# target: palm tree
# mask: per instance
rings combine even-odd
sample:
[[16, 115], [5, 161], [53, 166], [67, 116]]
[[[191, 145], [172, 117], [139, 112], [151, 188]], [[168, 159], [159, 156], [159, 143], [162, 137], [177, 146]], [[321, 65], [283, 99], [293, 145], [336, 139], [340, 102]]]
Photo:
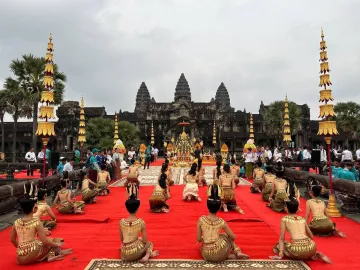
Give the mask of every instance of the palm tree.
[[8, 92], [5, 90], [0, 90], [0, 112], [1, 130], [2, 137], [1, 144], [1, 148], [0, 152], [4, 152], [5, 133], [4, 120], [5, 113], [7, 112], [9, 107], [7, 99], [8, 97]]
[[32, 113], [30, 104], [28, 103], [29, 99], [29, 93], [23, 89], [18, 81], [10, 77], [6, 79], [4, 86], [6, 93], [5, 93], [7, 101], [9, 106], [7, 111], [12, 115], [14, 122], [14, 132], [13, 137], [12, 154], [13, 154], [12, 158], [12, 162], [16, 162], [16, 157], [17, 125], [18, 119], [22, 117], [26, 117], [30, 118]]
[[[22, 55], [22, 59], [13, 60], [10, 66], [11, 71], [13, 72], [21, 87], [26, 90], [30, 94], [29, 99], [32, 104], [33, 130], [33, 146], [36, 152], [37, 142], [37, 136], [35, 135], [37, 128], [38, 108], [38, 104], [40, 100], [41, 93], [44, 89], [43, 84], [44, 73], [45, 67], [45, 58], [41, 57], [36, 57], [31, 54]], [[58, 71], [58, 67], [55, 63], [54, 68], [54, 83], [55, 87], [54, 92], [54, 98], [56, 106], [62, 102], [66, 79], [66, 75]]]
[[345, 143], [348, 147], [349, 138], [356, 138], [356, 136], [360, 131], [360, 104], [353, 102], [340, 102], [335, 105], [334, 110], [336, 114], [337, 123], [339, 128], [340, 133], [345, 133]]

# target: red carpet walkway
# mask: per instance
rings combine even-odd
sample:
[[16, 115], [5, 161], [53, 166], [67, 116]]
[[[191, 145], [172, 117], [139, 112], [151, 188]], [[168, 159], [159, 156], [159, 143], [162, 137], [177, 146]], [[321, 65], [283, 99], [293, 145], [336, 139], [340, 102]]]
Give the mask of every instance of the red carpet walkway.
[[[92, 258], [119, 258], [119, 252], [120, 242], [118, 228], [118, 223], [121, 218], [127, 215], [124, 205], [125, 197], [125, 192], [123, 188], [111, 188], [111, 194], [106, 197], [99, 197], [97, 205], [89, 205], [85, 208], [86, 215], [73, 217], [56, 214], [59, 221], [58, 227], [53, 231], [53, 237], [65, 237], [65, 247], [74, 249], [74, 253], [61, 262], [43, 263], [26, 267], [26, 269], [46, 269], [51, 265], [52, 269], [73, 269], [77, 270], [84, 269]], [[196, 202], [183, 202], [181, 198], [183, 186], [177, 186], [170, 188], [173, 198], [169, 201], [170, 209], [170, 214], [150, 214], [148, 199], [154, 187], [141, 187], [140, 192], [141, 205], [138, 216], [144, 219], [147, 224], [149, 240], [153, 242], [155, 248], [160, 251], [159, 259], [201, 259], [198, 247], [196, 243], [196, 226], [198, 218], [207, 212], [205, 200], [206, 188], [202, 186], [200, 193], [204, 200], [202, 203]], [[272, 253], [272, 248], [278, 239], [279, 225], [282, 214], [277, 214], [266, 208], [259, 195], [250, 194], [248, 186], [239, 186], [237, 190], [238, 205], [247, 213], [243, 215], [235, 213], [221, 213], [220, 216], [224, 218], [238, 237], [235, 241], [242, 249], [246, 253], [255, 259], [267, 259]], [[311, 268], [316, 269], [358, 269], [360, 264], [355, 261], [357, 257], [355, 253], [359, 245], [358, 233], [360, 225], [345, 218], [335, 220], [339, 226], [348, 236], [347, 240], [335, 237], [327, 238], [315, 238], [320, 250], [324, 252], [334, 261], [334, 265], [328, 265], [317, 262], [310, 262]], [[15, 265], [16, 250], [9, 241], [10, 228], [0, 233], [0, 269], [25, 269], [25, 267]]]

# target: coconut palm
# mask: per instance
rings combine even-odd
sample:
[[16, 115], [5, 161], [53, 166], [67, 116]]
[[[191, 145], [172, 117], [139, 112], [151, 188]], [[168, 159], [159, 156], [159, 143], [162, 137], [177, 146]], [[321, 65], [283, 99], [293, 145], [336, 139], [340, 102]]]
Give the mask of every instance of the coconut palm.
[[348, 145], [349, 139], [358, 137], [357, 135], [359, 134], [360, 130], [360, 104], [353, 102], [340, 102], [335, 105], [334, 110], [336, 114], [336, 117], [339, 130], [340, 133], [345, 133], [345, 144]]
[[[37, 136], [35, 135], [37, 128], [38, 108], [38, 104], [40, 100], [40, 95], [44, 88], [43, 86], [43, 82], [45, 66], [45, 58], [41, 57], [36, 57], [31, 54], [22, 55], [22, 59], [17, 59], [12, 61], [10, 68], [19, 83], [19, 86], [28, 92], [30, 95], [28, 96], [29, 100], [32, 104], [33, 130], [33, 146], [36, 152], [37, 140]], [[62, 102], [66, 79], [66, 75], [58, 71], [58, 67], [55, 63], [54, 68], [54, 98], [56, 106]]]
[[7, 99], [8, 92], [5, 90], [0, 90], [0, 112], [1, 130], [2, 137], [1, 144], [1, 148], [0, 152], [4, 152], [5, 133], [4, 120], [5, 112], [6, 114], [9, 108], [9, 107]]
[[15, 162], [16, 160], [16, 147], [17, 123], [19, 118], [24, 117], [31, 118], [32, 113], [31, 109], [31, 105], [29, 102], [29, 93], [21, 87], [18, 81], [13, 79], [9, 77], [6, 80], [4, 85], [5, 91], [6, 100], [8, 105], [7, 112], [11, 114], [13, 118], [14, 122], [14, 129], [12, 151], [13, 156], [12, 157], [12, 161]]

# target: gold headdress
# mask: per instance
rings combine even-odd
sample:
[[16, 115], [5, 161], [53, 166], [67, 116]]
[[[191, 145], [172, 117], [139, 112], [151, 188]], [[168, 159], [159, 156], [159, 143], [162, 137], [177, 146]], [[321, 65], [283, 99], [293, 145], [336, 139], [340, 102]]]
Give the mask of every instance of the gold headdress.
[[198, 158], [194, 159], [193, 163], [199, 164], [198, 163], [198, 159], [196, 159]]
[[25, 196], [28, 195], [30, 199], [35, 200], [37, 200], [38, 190], [37, 186], [34, 187], [34, 183], [32, 181], [30, 184], [30, 189], [28, 193], [27, 194], [27, 190], [25, 182], [24, 183], [24, 194]]
[[138, 196], [138, 188], [136, 184], [134, 183], [132, 183], [128, 185], [127, 190], [127, 191], [129, 198], [132, 196], [134, 196], [136, 199]]

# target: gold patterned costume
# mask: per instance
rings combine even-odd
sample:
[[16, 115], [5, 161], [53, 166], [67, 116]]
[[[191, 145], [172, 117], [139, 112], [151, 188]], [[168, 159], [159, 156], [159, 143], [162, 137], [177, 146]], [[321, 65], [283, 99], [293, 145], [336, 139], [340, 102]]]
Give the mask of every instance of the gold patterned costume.
[[198, 180], [198, 174], [197, 174], [194, 176], [189, 174], [187, 175], [186, 176], [186, 184], [183, 191], [183, 200], [186, 200], [188, 196], [191, 196], [197, 198], [199, 197], [198, 193], [199, 193], [198, 183], [197, 178]]
[[[284, 254], [287, 258], [291, 259], [300, 260], [307, 260], [312, 258], [316, 254], [317, 250], [315, 242], [306, 235], [306, 220], [299, 216], [293, 217], [295, 216], [284, 216], [281, 222], [284, 222], [286, 228], [289, 232], [291, 236], [291, 242], [284, 241]], [[274, 248], [274, 253], [279, 253], [279, 243]]]
[[129, 169], [129, 172], [126, 180], [124, 184], [125, 188], [126, 187], [131, 183], [135, 183], [138, 187], [140, 184], [140, 183], [138, 179], [138, 170], [136, 166], [135, 165], [131, 165]]
[[142, 219], [138, 219], [133, 222], [129, 222], [124, 219], [122, 219], [119, 224], [121, 232], [122, 232], [123, 240], [122, 246], [120, 250], [121, 258], [126, 261], [135, 261], [143, 258], [148, 250], [152, 253], [153, 246], [151, 242], [144, 243], [141, 238], [138, 237], [144, 227], [145, 223]]
[[[66, 201], [61, 202], [60, 206], [58, 207], [58, 211], [63, 214], [74, 214], [75, 212], [74, 206], [79, 210], [83, 210], [85, 206], [85, 202], [83, 201], [79, 201], [72, 203], [75, 205], [72, 205], [68, 200], [64, 200]], [[67, 194], [72, 191], [68, 190], [62, 190], [58, 192], [67, 197]]]
[[307, 206], [309, 206], [313, 215], [312, 220], [309, 225], [309, 227], [313, 234], [316, 235], [324, 236], [333, 235], [336, 229], [336, 227], [334, 223], [324, 214], [325, 212], [325, 208], [326, 208], [325, 204], [322, 200], [316, 199], [311, 199], [307, 201]]
[[[33, 215], [38, 217], [41, 219], [42, 217], [47, 218], [49, 217], [49, 215], [47, 211], [48, 204], [44, 201], [38, 201], [37, 205], [38, 209], [36, 213]], [[46, 229], [51, 230], [53, 229], [57, 226], [56, 221], [57, 220], [41, 220], [42, 223], [44, 228], [48, 228]]]
[[[32, 218], [34, 219], [28, 221], [24, 221], [20, 218], [15, 221], [14, 225], [17, 235], [18, 239], [17, 256], [17, 264], [23, 265], [30, 264], [42, 261], [49, 257], [56, 256], [60, 254], [60, 248], [56, 248], [47, 246], [37, 239], [36, 236], [37, 233], [36, 228], [39, 224], [41, 220], [37, 217]], [[64, 239], [56, 238], [54, 239], [48, 238], [55, 242], [62, 242]]]
[[221, 262], [227, 259], [231, 251], [241, 251], [230, 238], [225, 233], [221, 234], [220, 231], [224, 228], [226, 224], [223, 219], [219, 218], [215, 221], [211, 221], [207, 216], [201, 216], [198, 222], [201, 228], [203, 241], [202, 245], [200, 249], [203, 259], [207, 261], [214, 262]]
[[205, 168], [203, 167], [201, 167], [199, 173], [198, 171], [199, 175], [199, 181], [200, 185], [206, 186], [207, 184], [205, 176]]
[[[109, 192], [108, 188], [108, 184], [107, 180], [110, 179], [110, 175], [109, 172], [105, 171], [99, 171], [98, 173], [97, 180], [98, 180], [96, 184], [96, 189], [98, 189], [102, 196], [103, 195], [107, 195]], [[104, 191], [107, 190], [107, 192]]]
[[275, 180], [276, 176], [272, 174], [265, 174], [264, 179], [265, 179], [264, 188], [262, 190], [262, 199], [267, 202], [269, 201], [269, 197], [271, 193], [272, 189], [273, 181]]
[[277, 212], [281, 212], [285, 211], [285, 200], [289, 199], [288, 198], [288, 195], [286, 191], [287, 187], [287, 181], [281, 178], [275, 178], [275, 180], [273, 183], [273, 184], [275, 187], [276, 192], [275, 197], [271, 203], [270, 203], [269, 207], [273, 210]]
[[221, 200], [223, 204], [226, 204], [227, 208], [233, 209], [235, 210], [239, 210], [239, 208], [237, 205], [235, 197], [235, 191], [233, 187], [233, 175], [232, 175], [228, 173], [222, 173], [224, 174], [220, 175], [220, 181], [222, 192]]
[[254, 178], [254, 182], [250, 188], [250, 189], [252, 193], [257, 193], [260, 189], [260, 193], [262, 191], [264, 183], [264, 177], [265, 171], [261, 168], [255, 168], [254, 171], [255, 176]]
[[167, 203], [166, 202], [168, 198], [167, 189], [163, 189], [158, 183], [155, 187], [153, 192], [149, 200], [150, 207], [150, 211], [156, 213], [164, 212], [163, 211], [163, 209], [169, 209], [169, 207]]
[[234, 177], [234, 181], [236, 185], [238, 185], [240, 181], [239, 176], [240, 168], [238, 166], [234, 165], [233, 164], [230, 168], [230, 171], [231, 173]]
[[85, 178], [82, 183], [82, 201], [89, 204], [89, 203], [93, 203], [95, 201], [96, 197], [100, 191], [100, 190], [96, 188], [92, 190], [89, 187], [89, 180]]

